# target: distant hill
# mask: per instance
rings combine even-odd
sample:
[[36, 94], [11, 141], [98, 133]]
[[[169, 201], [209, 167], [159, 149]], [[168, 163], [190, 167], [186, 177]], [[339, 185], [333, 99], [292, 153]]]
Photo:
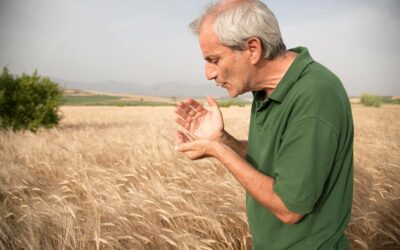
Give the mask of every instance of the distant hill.
[[66, 89], [75, 89], [87, 91], [91, 92], [91, 91], [111, 93], [133, 93], [141, 95], [141, 94], [145, 95], [149, 94], [148, 87], [135, 83], [120, 82], [116, 82], [112, 80], [107, 81], [98, 83], [93, 83], [74, 81], [66, 80], [54, 77], [50, 77], [51, 80], [60, 84], [60, 86]]

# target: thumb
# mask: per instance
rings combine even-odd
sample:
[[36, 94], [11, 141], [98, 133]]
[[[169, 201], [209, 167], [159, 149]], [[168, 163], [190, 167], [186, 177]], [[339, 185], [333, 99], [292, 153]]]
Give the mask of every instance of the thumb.
[[179, 152], [184, 152], [192, 150], [192, 143], [190, 142], [186, 142], [188, 143], [182, 143], [178, 145], [175, 146], [175, 150]]
[[213, 109], [219, 110], [219, 107], [217, 102], [216, 101], [216, 100], [209, 96], [207, 96], [207, 101], [208, 103], [212, 108]]

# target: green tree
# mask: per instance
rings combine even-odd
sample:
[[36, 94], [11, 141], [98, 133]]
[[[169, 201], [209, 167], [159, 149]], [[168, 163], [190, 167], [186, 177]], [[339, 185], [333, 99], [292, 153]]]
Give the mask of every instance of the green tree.
[[[0, 90], [0, 110], [3, 104], [3, 101], [4, 97], [3, 99], [4, 94], [4, 90]], [[3, 127], [2, 117], [0, 114], [0, 129], [4, 128]]]
[[36, 71], [31, 75], [24, 74], [20, 77], [11, 75], [6, 67], [3, 71], [0, 77], [0, 128], [10, 128], [14, 130], [23, 130], [27, 129], [32, 131], [36, 131], [40, 127], [50, 128], [58, 124], [60, 120], [59, 109], [62, 98], [62, 90], [59, 85], [46, 78], [40, 77]]

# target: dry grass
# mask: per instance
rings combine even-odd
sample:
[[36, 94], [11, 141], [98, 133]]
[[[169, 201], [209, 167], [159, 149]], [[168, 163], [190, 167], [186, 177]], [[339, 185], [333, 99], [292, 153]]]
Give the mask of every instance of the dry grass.
[[395, 106], [387, 105], [380, 108], [353, 106], [353, 113], [355, 125], [355, 143], [354, 147], [355, 157], [355, 182], [353, 203], [352, 220], [348, 229], [348, 236], [352, 243], [353, 248], [362, 249], [400, 249], [400, 105]]
[[[0, 132], [0, 248], [5, 249], [172, 249], [251, 249], [251, 242], [245, 212], [244, 191], [229, 173], [216, 161], [209, 159], [191, 162], [174, 151], [174, 138], [173, 107], [63, 107], [64, 118], [59, 128], [47, 131], [41, 130], [37, 134]], [[400, 107], [366, 108], [355, 106], [354, 114], [356, 128], [355, 149], [355, 192], [352, 223], [347, 231], [353, 247], [363, 249], [399, 246], [400, 228], [400, 188], [399, 184], [400, 170]], [[246, 138], [249, 114], [249, 108], [232, 107], [223, 110], [228, 131], [242, 139]]]

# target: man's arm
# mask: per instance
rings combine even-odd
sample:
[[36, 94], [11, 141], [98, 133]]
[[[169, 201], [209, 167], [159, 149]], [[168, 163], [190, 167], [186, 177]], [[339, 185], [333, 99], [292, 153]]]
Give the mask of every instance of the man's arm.
[[247, 149], [247, 141], [239, 141], [225, 131], [221, 112], [215, 100], [209, 97], [208, 102], [211, 106], [211, 110], [207, 110], [201, 104], [189, 98], [187, 102], [179, 102], [175, 112], [178, 116], [176, 122], [192, 135], [188, 135], [181, 131], [177, 131], [177, 138], [181, 144], [177, 146], [177, 150], [181, 151], [192, 160], [210, 156], [214, 157], [221, 161], [224, 165], [250, 194], [261, 204], [268, 209], [279, 219], [285, 223], [292, 224], [298, 222], [302, 217], [302, 215], [290, 211], [283, 203], [279, 196], [273, 190], [274, 179], [258, 171], [246, 161]]
[[182, 145], [177, 146], [177, 150], [184, 153], [192, 160], [201, 158], [207, 156], [211, 156], [217, 158], [234, 176], [245, 189], [264, 207], [272, 212], [278, 219], [287, 224], [294, 224], [302, 219], [303, 215], [290, 211], [284, 204], [279, 196], [273, 190], [274, 179], [258, 171], [253, 167], [231, 148], [228, 146], [220, 142], [209, 140], [198, 140], [187, 142], [186, 138], [181, 138]]

